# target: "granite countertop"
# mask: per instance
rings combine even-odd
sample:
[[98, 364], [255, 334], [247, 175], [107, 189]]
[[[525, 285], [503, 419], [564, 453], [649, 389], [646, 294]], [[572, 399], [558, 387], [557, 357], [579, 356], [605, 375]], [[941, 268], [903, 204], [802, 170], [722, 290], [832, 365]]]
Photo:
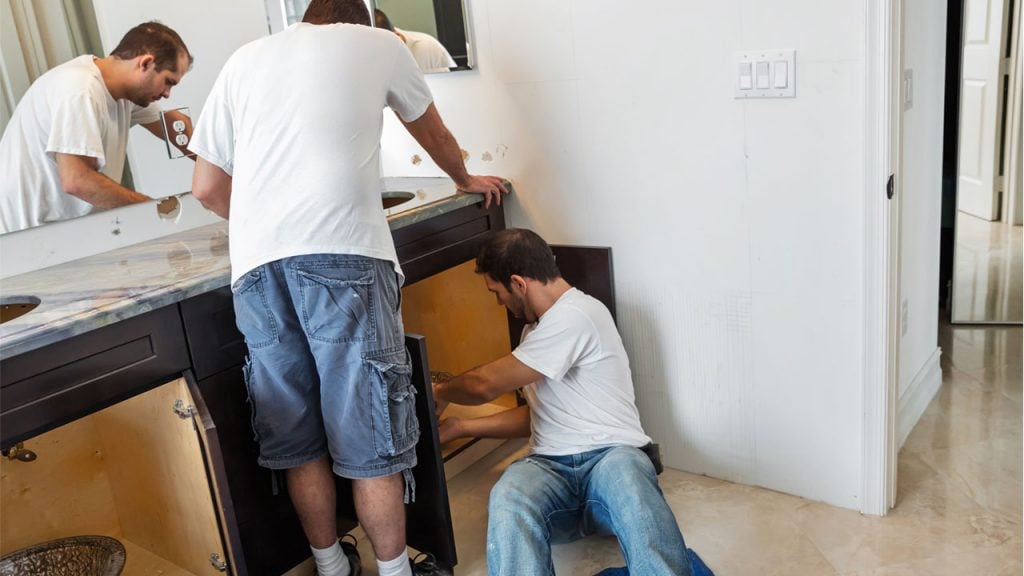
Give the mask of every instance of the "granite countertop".
[[[42, 302], [33, 311], [0, 325], [0, 356], [9, 357], [26, 352], [228, 285], [230, 280], [227, 223], [221, 222], [5, 279], [0, 284], [0, 297], [34, 296]], [[406, 191], [415, 193], [416, 198], [386, 211], [390, 229], [395, 230], [484, 200], [480, 195], [458, 193], [448, 178], [384, 178], [385, 191]]]

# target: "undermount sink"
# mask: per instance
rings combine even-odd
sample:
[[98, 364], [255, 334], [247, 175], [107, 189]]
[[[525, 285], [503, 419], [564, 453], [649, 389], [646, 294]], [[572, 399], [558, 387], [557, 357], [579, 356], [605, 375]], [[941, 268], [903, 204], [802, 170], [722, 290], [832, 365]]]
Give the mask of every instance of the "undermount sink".
[[395, 207], [412, 199], [416, 196], [414, 193], [405, 191], [387, 191], [382, 193], [382, 198], [383, 208], [386, 210]]
[[10, 296], [8, 297], [0, 297], [0, 324], [2, 324], [19, 317], [35, 309], [41, 303], [40, 299], [32, 296]]

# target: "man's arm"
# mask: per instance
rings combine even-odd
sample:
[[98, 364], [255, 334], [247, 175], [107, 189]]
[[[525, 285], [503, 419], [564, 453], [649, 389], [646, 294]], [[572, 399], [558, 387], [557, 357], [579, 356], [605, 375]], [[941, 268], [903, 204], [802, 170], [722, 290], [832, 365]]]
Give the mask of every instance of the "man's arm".
[[106, 209], [153, 200], [150, 197], [126, 188], [98, 171], [98, 161], [94, 157], [56, 153], [55, 155], [59, 178], [63, 191], [101, 209]]
[[528, 406], [525, 405], [484, 417], [468, 419], [450, 418], [443, 420], [439, 423], [439, 434], [441, 443], [443, 444], [455, 439], [468, 437], [493, 438], [510, 438], [529, 437], [531, 433], [530, 422], [531, 424], [530, 410]]
[[225, 172], [218, 166], [207, 161], [200, 156], [196, 161], [192, 185], [192, 194], [205, 208], [228, 220], [232, 185], [232, 177]]
[[420, 117], [410, 122], [406, 122], [399, 117], [406, 129], [423, 148], [440, 168], [452, 178], [460, 191], [485, 194], [485, 207], [489, 207], [493, 199], [500, 204], [502, 194], [509, 194], [502, 178], [494, 176], [478, 176], [468, 174], [463, 161], [461, 149], [454, 137], [444, 124], [434, 104], [432, 102]]
[[464, 405], [477, 405], [486, 403], [505, 393], [513, 391], [545, 377], [520, 361], [511, 353], [499, 359], [454, 377], [450, 381], [442, 383], [434, 383], [433, 390], [439, 414], [451, 402]]
[[[186, 128], [185, 133], [189, 141], [184, 144], [179, 144], [172, 139], [170, 143], [177, 148], [186, 156], [195, 160], [196, 155], [188, 149], [188, 142], [191, 142], [193, 128], [192, 121], [190, 117], [176, 110], [163, 113], [165, 118], [172, 122], [179, 120], [185, 123]], [[149, 123], [139, 124], [161, 140], [164, 140], [165, 136], [163, 123], [160, 119]]]

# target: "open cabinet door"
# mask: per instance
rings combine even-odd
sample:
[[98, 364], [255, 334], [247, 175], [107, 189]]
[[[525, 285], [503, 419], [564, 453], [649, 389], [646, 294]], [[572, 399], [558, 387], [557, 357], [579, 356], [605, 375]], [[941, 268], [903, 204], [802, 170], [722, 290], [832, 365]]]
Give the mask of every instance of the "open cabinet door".
[[1001, 69], [1005, 4], [1004, 0], [965, 0], [959, 141], [957, 209], [988, 221], [999, 219], [999, 205], [996, 184], [998, 158], [999, 124], [1002, 100]]
[[144, 394], [137, 395], [93, 415], [97, 431], [102, 439], [109, 478], [124, 537], [196, 576], [216, 576], [226, 572], [227, 557], [221, 534], [220, 523], [211, 492], [200, 439], [193, 421], [193, 405], [185, 378], [179, 378]]
[[[240, 575], [248, 574], [242, 552], [235, 514], [228, 483], [217, 428], [209, 412], [202, 394], [190, 370], [185, 376], [188, 388], [182, 393], [187, 395], [184, 411], [180, 415], [190, 413], [198, 439], [199, 447], [206, 469], [210, 495], [216, 505], [218, 525], [226, 550], [227, 556], [222, 562], [231, 574]], [[188, 411], [188, 406], [194, 407]]]
[[417, 454], [417, 464], [413, 471], [416, 482], [416, 502], [407, 505], [407, 544], [420, 551], [433, 554], [439, 562], [449, 568], [455, 566], [457, 559], [444, 465], [442, 461], [435, 408], [432, 390], [428, 385], [430, 372], [427, 357], [426, 339], [422, 336], [407, 333], [405, 340], [412, 364], [412, 382], [416, 390], [416, 410], [421, 436], [416, 448]]
[[[611, 247], [587, 247], [556, 245], [550, 245], [563, 278], [572, 286], [602, 302], [610, 311], [613, 321], [617, 321], [614, 292], [614, 284]], [[525, 322], [508, 314], [509, 334], [513, 349], [518, 346]]]

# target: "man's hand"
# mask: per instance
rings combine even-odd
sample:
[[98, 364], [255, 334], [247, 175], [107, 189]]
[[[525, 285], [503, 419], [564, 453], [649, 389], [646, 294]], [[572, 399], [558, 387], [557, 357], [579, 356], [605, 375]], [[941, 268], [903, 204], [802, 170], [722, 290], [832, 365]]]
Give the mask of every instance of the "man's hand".
[[442, 445], [456, 439], [465, 437], [465, 433], [462, 426], [462, 420], [456, 417], [452, 417], [440, 421], [438, 426], [440, 442]]
[[432, 385], [432, 391], [435, 403], [435, 414], [440, 421], [441, 416], [449, 404], [449, 402], [440, 398], [438, 393], [441, 383], [435, 381]]
[[499, 206], [501, 203], [501, 196], [509, 193], [504, 183], [504, 179], [496, 176], [486, 176], [468, 175], [468, 179], [464, 182], [460, 183], [456, 183], [458, 190], [463, 192], [483, 194], [485, 197], [485, 208], [489, 208], [492, 200], [496, 201]]

